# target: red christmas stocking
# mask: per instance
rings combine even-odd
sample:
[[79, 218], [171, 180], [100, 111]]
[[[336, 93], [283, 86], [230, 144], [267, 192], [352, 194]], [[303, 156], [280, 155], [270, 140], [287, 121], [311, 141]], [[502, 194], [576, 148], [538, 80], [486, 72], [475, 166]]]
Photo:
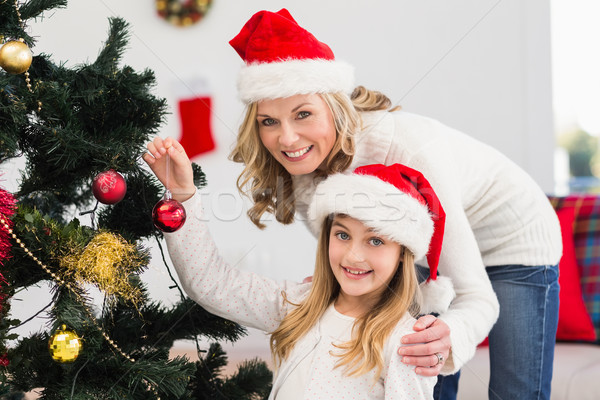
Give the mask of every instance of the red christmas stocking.
[[187, 154], [190, 159], [200, 154], [213, 150], [215, 145], [212, 135], [211, 122], [211, 97], [202, 96], [189, 99], [180, 100], [178, 103], [181, 126], [181, 133], [180, 142], [185, 149]]

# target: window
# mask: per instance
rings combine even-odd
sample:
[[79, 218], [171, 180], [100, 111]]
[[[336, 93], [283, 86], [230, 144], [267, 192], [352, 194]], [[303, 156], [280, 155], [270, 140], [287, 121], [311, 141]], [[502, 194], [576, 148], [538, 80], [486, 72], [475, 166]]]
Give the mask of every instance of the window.
[[556, 194], [561, 195], [577, 192], [600, 192], [600, 154], [599, 147], [600, 125], [600, 54], [597, 50], [600, 33], [600, 26], [597, 22], [600, 11], [600, 2], [592, 0], [551, 0], [553, 92], [553, 102], [557, 143], [555, 169]]

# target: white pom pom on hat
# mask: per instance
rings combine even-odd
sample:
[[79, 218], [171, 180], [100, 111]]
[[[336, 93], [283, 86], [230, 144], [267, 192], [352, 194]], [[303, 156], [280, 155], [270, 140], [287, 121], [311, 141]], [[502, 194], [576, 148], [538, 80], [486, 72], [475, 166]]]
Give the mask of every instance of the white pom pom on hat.
[[354, 87], [354, 68], [347, 63], [336, 60], [329, 46], [319, 41], [309, 32], [298, 25], [287, 9], [283, 8], [279, 12], [260, 11], [254, 14], [246, 23], [238, 34], [229, 43], [237, 52], [245, 63], [238, 76], [238, 91], [240, 99], [246, 104], [266, 99], [284, 98], [299, 94], [328, 93], [340, 92], [351, 93]]
[[350, 174], [335, 174], [328, 177], [318, 185], [309, 207], [308, 220], [314, 233], [321, 229], [323, 221], [331, 214], [345, 214], [357, 219], [377, 232], [393, 240], [409, 249], [417, 259], [426, 256], [430, 272], [428, 279], [421, 284], [422, 301], [420, 305], [422, 313], [441, 313], [447, 310], [455, 295], [451, 280], [447, 277], [438, 276], [437, 269], [442, 246], [445, 222], [445, 213], [432, 187], [420, 172], [398, 163], [388, 166], [376, 164], [357, 168]]

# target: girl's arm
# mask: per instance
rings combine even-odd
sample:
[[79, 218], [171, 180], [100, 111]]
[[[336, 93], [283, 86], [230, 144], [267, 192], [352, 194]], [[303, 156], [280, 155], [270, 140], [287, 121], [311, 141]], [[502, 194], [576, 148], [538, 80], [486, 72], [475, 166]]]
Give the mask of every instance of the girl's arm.
[[401, 337], [409, 333], [414, 323], [414, 319], [410, 318], [400, 322], [398, 327], [388, 340], [385, 347], [385, 355], [386, 365], [383, 372], [385, 400], [417, 400], [433, 399], [433, 392], [437, 379], [435, 376], [428, 376], [418, 375], [415, 371], [414, 366], [404, 364], [397, 355], [398, 348], [406, 347], [399, 345]]
[[281, 294], [283, 290], [291, 301], [297, 300], [310, 288], [310, 284], [303, 285], [291, 282], [280, 283], [247, 271], [243, 271], [230, 266], [220, 257], [203, 217], [199, 193], [183, 203], [188, 217], [182, 228], [174, 233], [165, 233], [169, 254], [174, 265], [184, 290], [190, 297], [208, 311], [214, 314], [246, 326], [269, 332], [278, 327], [281, 320], [287, 312], [288, 303], [284, 302]]
[[171, 191], [173, 199], [182, 202], [190, 198], [195, 193], [196, 189], [193, 180], [193, 172], [191, 163], [184, 149], [178, 141], [170, 137], [163, 139], [157, 136], [153, 141], [147, 144], [148, 152], [143, 155], [144, 160], [162, 184]]

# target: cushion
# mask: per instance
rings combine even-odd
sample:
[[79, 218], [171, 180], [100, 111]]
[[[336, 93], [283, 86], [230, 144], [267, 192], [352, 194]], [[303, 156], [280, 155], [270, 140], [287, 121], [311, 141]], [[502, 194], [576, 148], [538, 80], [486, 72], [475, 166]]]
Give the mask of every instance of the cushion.
[[563, 255], [560, 261], [559, 270], [560, 297], [559, 318], [557, 333], [557, 340], [570, 341], [596, 341], [596, 333], [590, 317], [585, 306], [580, 285], [580, 279], [575, 252], [573, 233], [573, 225], [575, 217], [575, 209], [572, 207], [568, 207], [557, 210], [557, 214], [560, 222], [563, 241]]
[[580, 277], [580, 285], [585, 305], [595, 327], [597, 339], [600, 345], [600, 194], [576, 194], [563, 197], [548, 196], [556, 209], [567, 208], [575, 208], [574, 242], [575, 250]]
[[[558, 328], [557, 333], [557, 341], [595, 341], [597, 337], [596, 331], [584, 302], [581, 287], [581, 283], [575, 249], [573, 228], [575, 219], [575, 213], [579, 210], [572, 206], [557, 203], [553, 201], [560, 223], [563, 240], [563, 255], [560, 261], [559, 268], [560, 299]], [[478, 346], [483, 347], [488, 346], [488, 337]]]

